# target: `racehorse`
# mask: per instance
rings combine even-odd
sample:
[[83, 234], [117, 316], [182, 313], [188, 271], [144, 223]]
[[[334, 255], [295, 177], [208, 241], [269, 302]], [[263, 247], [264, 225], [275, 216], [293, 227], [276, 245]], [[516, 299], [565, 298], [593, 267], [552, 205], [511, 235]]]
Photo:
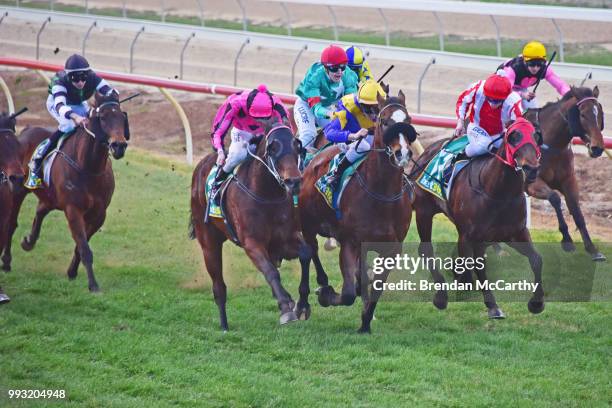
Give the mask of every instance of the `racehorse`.
[[223, 192], [222, 202], [226, 224], [219, 218], [211, 217], [205, 222], [207, 208], [206, 180], [216, 160], [216, 153], [210, 154], [199, 162], [193, 173], [191, 191], [190, 239], [197, 238], [202, 250], [206, 268], [212, 280], [214, 298], [219, 310], [221, 330], [227, 331], [226, 297], [227, 292], [222, 269], [222, 246], [227, 239], [232, 239], [244, 248], [247, 255], [259, 271], [263, 273], [278, 303], [280, 311], [280, 323], [284, 324], [298, 319], [294, 310], [295, 305], [290, 295], [281, 284], [278, 268], [282, 259], [306, 258], [310, 256], [299, 230], [299, 222], [293, 199], [300, 187], [301, 177], [298, 167], [298, 158], [301, 146], [287, 125], [269, 125], [265, 136], [257, 139], [258, 146], [250, 161], [242, 163]]
[[562, 213], [560, 196], [555, 190], [559, 191], [564, 195], [567, 206], [581, 234], [585, 248], [594, 261], [603, 261], [607, 258], [594, 245], [587, 230], [586, 223], [579, 205], [579, 191], [573, 161], [574, 155], [570, 145], [573, 136], [579, 136], [587, 147], [591, 157], [600, 157], [604, 150], [604, 145], [602, 132], [604, 123], [603, 110], [597, 99], [599, 91], [597, 86], [593, 89], [585, 87], [578, 88], [572, 87], [559, 101], [547, 104], [539, 109], [527, 111], [525, 116], [534, 123], [540, 123], [543, 137], [542, 160], [536, 181], [527, 186], [527, 193], [534, 197], [548, 200], [555, 210], [562, 236], [562, 246], [565, 251], [575, 251], [575, 246], [568, 231], [568, 226]]
[[[327, 205], [314, 183], [328, 171], [329, 163], [340, 150], [337, 146], [325, 150], [317, 155], [304, 171], [304, 184], [299, 196], [299, 206], [304, 238], [311, 249], [319, 283], [318, 300], [322, 306], [352, 305], [357, 295], [361, 295], [364, 302], [360, 332], [369, 334], [371, 321], [381, 292], [373, 289], [370, 294], [366, 285], [362, 285], [361, 260], [361, 244], [365, 242], [390, 242], [389, 251], [395, 254], [401, 249], [401, 244], [407, 233], [412, 215], [411, 196], [412, 187], [404, 176], [403, 167], [411, 156], [410, 144], [416, 140], [416, 132], [410, 124], [410, 118], [405, 106], [405, 96], [400, 90], [398, 96], [385, 98], [378, 96], [379, 114], [375, 126], [373, 147], [346, 187], [339, 205], [342, 216], [338, 219], [335, 212]], [[317, 234], [327, 237], [335, 237], [340, 244], [339, 260], [343, 281], [342, 293], [338, 295], [330, 285], [318, 255]], [[297, 308], [299, 312], [310, 314], [310, 307], [308, 303], [310, 259], [305, 258], [301, 260], [302, 276], [299, 288], [300, 297]], [[386, 279], [387, 272], [380, 277]]]
[[[541, 273], [542, 259], [533, 246], [526, 224], [526, 204], [524, 196], [524, 182], [534, 182], [538, 169], [540, 152], [532, 134], [536, 131], [526, 119], [518, 119], [506, 132], [498, 154], [474, 158], [455, 178], [447, 202], [420, 188], [416, 189], [415, 211], [418, 233], [420, 238], [419, 253], [427, 259], [434, 256], [431, 240], [433, 216], [438, 213], [443, 213], [454, 223], [458, 233], [458, 256], [463, 257], [484, 258], [486, 247], [492, 242], [505, 242], [528, 258], [538, 287], [527, 306], [532, 313], [540, 313], [544, 308], [544, 303]], [[429, 162], [440, 150], [448, 139], [431, 144], [414, 164], [411, 173], [411, 177], [420, 174]], [[497, 304], [493, 293], [487, 288], [482, 288], [484, 300], [490, 318], [505, 318], [504, 314]], [[440, 309], [446, 309], [449, 295], [444, 289], [435, 293], [433, 304]], [[430, 270], [435, 283], [445, 283], [444, 276], [433, 266]], [[485, 268], [475, 268], [479, 282], [487, 280]], [[472, 282], [471, 271], [467, 271], [458, 277], [464, 282]]]
[[[12, 194], [23, 188], [24, 177], [24, 173], [19, 160], [20, 154], [20, 145], [15, 135], [16, 117], [25, 111], [24, 109], [17, 113], [11, 114], [4, 113], [0, 114], [0, 253], [2, 252], [9, 238], [9, 224], [12, 207]], [[3, 291], [0, 286], [0, 304], [6, 303], [11, 300]], [[2, 269], [8, 272], [11, 266], [3, 264]]]
[[[93, 254], [89, 245], [90, 238], [98, 231], [105, 221], [106, 210], [111, 201], [115, 186], [112, 165], [109, 159], [109, 151], [115, 159], [120, 159], [124, 156], [127, 146], [126, 138], [129, 134], [127, 117], [121, 109], [116, 95], [105, 96], [96, 93], [94, 105], [89, 112], [88, 124], [77, 128], [57, 153], [50, 175], [50, 185], [34, 191], [39, 201], [30, 234], [22, 239], [21, 247], [28, 252], [33, 249], [39, 237], [42, 223], [46, 215], [54, 209], [62, 210], [66, 216], [73, 239], [76, 244], [72, 261], [67, 271], [68, 278], [72, 280], [76, 278], [79, 264], [82, 261], [87, 271], [89, 291], [94, 292], [100, 291], [94, 275], [93, 264]], [[22, 148], [22, 167], [26, 172], [30, 157], [39, 144], [52, 134], [49, 130], [37, 127], [24, 129], [19, 138]], [[11, 238], [17, 226], [17, 216], [24, 199], [29, 190], [14, 195], [10, 234]], [[11, 258], [10, 245], [7, 245], [2, 261], [10, 265]]]

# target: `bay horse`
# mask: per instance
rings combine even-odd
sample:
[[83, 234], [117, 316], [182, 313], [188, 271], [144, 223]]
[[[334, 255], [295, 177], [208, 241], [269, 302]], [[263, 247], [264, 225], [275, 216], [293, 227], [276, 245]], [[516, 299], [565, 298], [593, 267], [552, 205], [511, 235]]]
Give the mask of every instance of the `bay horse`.
[[[0, 253], [2, 252], [9, 238], [9, 225], [12, 208], [12, 194], [18, 192], [22, 189], [25, 176], [19, 160], [20, 154], [20, 146], [15, 134], [16, 118], [19, 114], [23, 113], [26, 109], [25, 108], [14, 114], [0, 113]], [[9, 302], [10, 298], [3, 291], [0, 286], [0, 304]], [[8, 272], [10, 269], [10, 265], [3, 265], [2, 269]]]
[[[535, 129], [527, 120], [520, 118], [506, 131], [499, 153], [474, 158], [455, 178], [447, 202], [420, 188], [416, 188], [416, 199], [414, 204], [417, 227], [420, 239], [419, 252], [425, 258], [433, 258], [432, 231], [433, 216], [438, 213], [444, 213], [455, 226], [458, 233], [458, 256], [463, 257], [483, 258], [487, 246], [496, 242], [504, 242], [528, 258], [538, 287], [528, 304], [530, 313], [541, 313], [544, 307], [541, 271], [542, 259], [533, 246], [529, 231], [526, 226], [526, 201], [524, 195], [524, 184], [535, 180], [539, 164], [540, 151], [534, 138]], [[412, 167], [411, 177], [418, 176], [433, 157], [437, 154], [448, 139], [444, 139], [428, 146]], [[491, 291], [483, 287], [484, 302], [490, 318], [505, 318], [504, 313], [498, 306]], [[438, 290], [434, 296], [433, 303], [438, 309], [446, 309], [449, 295], [445, 290]], [[435, 283], [445, 283], [444, 276], [433, 266], [430, 270]], [[483, 282], [487, 280], [485, 268], [476, 268], [478, 281]], [[472, 283], [472, 271], [467, 271], [460, 276], [460, 281]]]
[[[410, 186], [404, 176], [403, 167], [411, 156], [410, 144], [415, 141], [416, 132], [410, 124], [410, 119], [405, 104], [405, 96], [400, 89], [398, 96], [384, 98], [378, 95], [379, 114], [376, 122], [372, 149], [347, 185], [340, 203], [341, 219], [337, 218], [336, 213], [328, 205], [315, 187], [315, 182], [328, 171], [329, 163], [340, 150], [338, 146], [331, 147], [318, 154], [305, 169], [303, 187], [300, 193], [299, 206], [304, 238], [310, 247], [317, 275], [319, 303], [323, 306], [353, 305], [357, 295], [361, 295], [364, 302], [360, 333], [369, 333], [374, 311], [381, 293], [373, 289], [370, 295], [367, 285], [362, 285], [361, 244], [367, 242], [389, 242], [390, 252], [398, 253], [409, 228], [412, 214]], [[318, 254], [317, 235], [336, 238], [340, 245], [339, 259], [343, 282], [341, 294], [336, 293], [329, 283]], [[302, 276], [299, 288], [300, 297], [297, 308], [299, 313], [310, 314], [309, 295], [309, 276], [310, 258], [303, 258], [301, 262]]]
[[[24, 109], [18, 113], [10, 114], [4, 113], [0, 114], [0, 252], [1, 254], [9, 239], [9, 226], [12, 209], [13, 193], [18, 193], [24, 188], [23, 184], [25, 176], [20, 161], [20, 145], [15, 133], [16, 117], [24, 111]], [[10, 271], [10, 264], [3, 264], [2, 269], [6, 271]]]
[[541, 166], [535, 181], [527, 186], [526, 191], [531, 196], [549, 201], [555, 210], [562, 238], [562, 246], [565, 251], [575, 251], [575, 246], [569, 233], [567, 224], [562, 213], [560, 196], [555, 190], [561, 192], [565, 198], [566, 204], [582, 237], [585, 248], [594, 261], [603, 261], [607, 259], [593, 243], [587, 230], [586, 223], [579, 204], [579, 190], [574, 167], [574, 154], [571, 148], [572, 136], [579, 136], [588, 148], [589, 155], [594, 158], [601, 156], [604, 150], [604, 142], [602, 132], [604, 123], [603, 110], [598, 100], [599, 90], [596, 85], [592, 90], [586, 87], [577, 88], [573, 87], [557, 102], [545, 104], [542, 108], [528, 111], [524, 116], [535, 124], [539, 123], [543, 138], [542, 157]]
[[[24, 250], [29, 251], [33, 249], [39, 237], [43, 220], [49, 212], [56, 209], [64, 212], [75, 244], [74, 254], [67, 272], [70, 281], [76, 278], [79, 265], [81, 261], [87, 270], [89, 291], [99, 292], [99, 286], [94, 276], [93, 257], [89, 241], [105, 222], [106, 210], [110, 203], [113, 195], [115, 184], [109, 153], [116, 159], [122, 159], [127, 148], [126, 136], [129, 135], [127, 117], [120, 107], [120, 103], [116, 95], [104, 96], [96, 93], [94, 105], [90, 110], [87, 125], [78, 127], [66, 141], [58, 152], [50, 174], [50, 185], [34, 190], [35, 195], [39, 199], [30, 234], [22, 239], [21, 245]], [[25, 129], [21, 134], [19, 139], [22, 146], [22, 168], [27, 172], [30, 157], [39, 144], [51, 135], [51, 131], [43, 128], [34, 127]], [[10, 235], [12, 236], [17, 226], [17, 216], [24, 199], [29, 190], [14, 195]], [[5, 248], [3, 262], [10, 265], [11, 258], [10, 245]]]
[[292, 197], [299, 191], [301, 179], [298, 162], [301, 145], [287, 125], [266, 125], [266, 135], [257, 139], [258, 145], [250, 160], [242, 163], [226, 188], [222, 201], [227, 224], [220, 218], [211, 217], [205, 222], [207, 207], [206, 180], [216, 161], [216, 153], [209, 154], [200, 161], [193, 172], [191, 190], [190, 239], [196, 238], [202, 250], [206, 268], [212, 280], [212, 291], [219, 310], [220, 326], [223, 331], [228, 331], [226, 308], [227, 289], [223, 278], [222, 261], [222, 246], [227, 239], [237, 238], [238, 242], [254, 265], [264, 276], [271, 288], [280, 310], [280, 324], [285, 324], [298, 319], [294, 310], [295, 304], [281, 283], [278, 267], [282, 259], [306, 258], [310, 256], [299, 229], [299, 221]]

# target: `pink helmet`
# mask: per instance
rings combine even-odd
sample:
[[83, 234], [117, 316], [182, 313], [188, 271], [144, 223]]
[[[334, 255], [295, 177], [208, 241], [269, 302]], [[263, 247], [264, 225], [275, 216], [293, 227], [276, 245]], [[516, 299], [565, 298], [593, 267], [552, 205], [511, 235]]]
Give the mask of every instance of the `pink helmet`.
[[249, 116], [256, 118], [267, 118], [272, 116], [274, 103], [272, 95], [264, 84], [260, 84], [257, 88], [252, 90], [248, 95], [246, 104]]

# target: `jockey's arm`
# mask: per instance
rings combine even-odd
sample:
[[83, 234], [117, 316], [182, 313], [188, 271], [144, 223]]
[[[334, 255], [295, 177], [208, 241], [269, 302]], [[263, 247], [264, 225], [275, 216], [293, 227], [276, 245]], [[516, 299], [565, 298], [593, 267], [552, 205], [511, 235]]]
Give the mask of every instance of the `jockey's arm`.
[[478, 83], [473, 84], [467, 89], [462, 92], [459, 97], [456, 104], [456, 110], [457, 122], [455, 130], [455, 136], [461, 136], [464, 131], [464, 124], [467, 114], [469, 106], [473, 103], [475, 94], [481, 82], [476, 82]]
[[233, 105], [231, 103], [227, 104], [223, 104], [219, 109], [224, 109], [225, 111], [221, 119], [216, 126], [213, 124], [212, 140], [212, 144], [214, 149], [218, 152], [219, 150], [223, 151], [224, 146], [223, 143], [223, 139], [227, 132], [230, 128], [233, 122], [236, 113]]
[[557, 91], [561, 96], [565, 95], [570, 89], [569, 85], [558, 76], [553, 70], [550, 66], [549, 66], [546, 72], [545, 78]]
[[319, 97], [308, 98], [308, 103], [312, 110], [315, 117], [325, 119], [331, 118], [331, 116], [333, 113], [333, 107], [324, 107], [321, 102], [321, 98]]
[[110, 86], [106, 80], [96, 75], [95, 77], [97, 83], [96, 87], [96, 91], [105, 96], [109, 96], [113, 92], [117, 95], [119, 95], [119, 92], [115, 89]]
[[335, 143], [345, 143], [349, 141], [349, 137], [350, 131], [343, 129], [339, 118], [336, 118], [330, 122], [325, 126], [324, 131], [325, 136], [330, 142]]

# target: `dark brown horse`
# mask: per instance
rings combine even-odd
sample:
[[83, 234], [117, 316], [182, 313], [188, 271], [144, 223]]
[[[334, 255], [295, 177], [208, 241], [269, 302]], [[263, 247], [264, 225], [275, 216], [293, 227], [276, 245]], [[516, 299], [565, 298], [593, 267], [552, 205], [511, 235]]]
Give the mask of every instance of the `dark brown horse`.
[[[327, 172], [330, 161], [341, 150], [337, 147], [329, 148], [315, 157], [305, 170], [303, 187], [299, 199], [300, 212], [305, 240], [311, 248], [319, 285], [318, 300], [322, 306], [352, 305], [357, 295], [361, 295], [364, 302], [360, 332], [370, 332], [370, 324], [381, 292], [373, 290], [370, 295], [368, 288], [361, 285], [361, 244], [365, 242], [390, 242], [390, 250], [395, 253], [399, 250], [408, 230], [412, 213], [410, 193], [411, 188], [404, 176], [403, 167], [411, 155], [409, 145], [415, 140], [416, 133], [410, 124], [410, 117], [406, 111], [404, 94], [400, 91], [398, 96], [385, 99], [379, 96], [380, 113], [377, 121], [372, 149], [347, 186], [340, 203], [341, 219], [337, 219], [335, 212], [329, 208], [315, 186], [315, 182]], [[317, 234], [326, 237], [335, 237], [340, 244], [340, 267], [343, 278], [342, 294], [337, 294], [330, 285], [318, 255]], [[302, 260], [302, 277], [299, 289], [300, 295], [298, 310], [309, 313], [310, 307], [308, 303], [310, 258]]]
[[[446, 202], [420, 188], [416, 188], [415, 213], [420, 242], [419, 253], [426, 258], [433, 258], [432, 233], [432, 225], [434, 214], [443, 213], [454, 223], [458, 233], [458, 253], [460, 257], [468, 257], [479, 258], [484, 257], [486, 247], [494, 242], [505, 242], [528, 258], [538, 287], [527, 308], [533, 313], [540, 313], [544, 308], [544, 304], [541, 274], [542, 260], [532, 244], [530, 234], [526, 226], [526, 203], [523, 191], [526, 176], [528, 183], [535, 179], [539, 163], [539, 150], [533, 137], [534, 128], [525, 120], [519, 119], [527, 128], [509, 127], [498, 155], [487, 155], [473, 159], [455, 178], [450, 196]], [[446, 140], [442, 140], [430, 145], [414, 164], [412, 174], [418, 176], [433, 156], [439, 152]], [[490, 318], [503, 318], [504, 314], [498, 306], [492, 291], [483, 288], [484, 301]], [[433, 302], [436, 307], [443, 309], [447, 307], [448, 297], [446, 290], [440, 290], [435, 294]], [[436, 283], [446, 282], [438, 269], [431, 268], [432, 277]], [[475, 268], [479, 282], [484, 282], [486, 278], [486, 270]], [[467, 271], [459, 277], [462, 282], [472, 282], [471, 272]]]
[[[12, 194], [17, 193], [23, 188], [24, 174], [20, 161], [20, 145], [15, 135], [16, 117], [25, 110], [23, 110], [16, 114], [8, 114], [4, 113], [0, 114], [0, 254], [9, 240], [9, 227], [12, 208]], [[6, 303], [11, 300], [3, 291], [0, 286], [0, 304]], [[8, 272], [10, 269], [10, 265], [3, 265], [2, 269]]]
[[281, 284], [278, 268], [282, 259], [307, 258], [311, 256], [299, 230], [299, 222], [293, 202], [293, 195], [299, 192], [301, 177], [298, 167], [298, 157], [301, 147], [288, 126], [276, 125], [260, 140], [254, 157], [242, 164], [225, 190], [224, 197], [224, 213], [235, 235], [228, 228], [222, 219], [210, 217], [208, 223], [204, 222], [207, 200], [205, 189], [207, 178], [216, 160], [216, 154], [210, 154], [201, 160], [194, 171], [192, 179], [191, 198], [190, 238], [197, 238], [202, 250], [207, 270], [212, 280], [214, 298], [219, 310], [221, 330], [228, 331], [226, 308], [226, 286], [223, 278], [222, 263], [222, 248], [225, 241], [234, 235], [258, 270], [264, 275], [278, 303], [280, 311], [280, 323], [284, 324], [298, 319], [294, 310], [295, 305], [290, 295]]
[[[76, 244], [72, 261], [67, 271], [69, 279], [75, 279], [81, 260], [87, 270], [89, 290], [93, 292], [100, 291], [94, 276], [93, 265], [93, 254], [89, 245], [90, 238], [98, 231], [105, 221], [106, 210], [110, 203], [114, 190], [114, 178], [109, 151], [115, 159], [120, 159], [124, 156], [127, 145], [127, 121], [116, 95], [106, 97], [96, 94], [95, 103], [90, 112], [87, 126], [77, 128], [73, 135], [68, 139], [57, 154], [50, 176], [50, 186], [37, 189], [35, 193], [39, 200], [30, 234], [23, 238], [21, 245], [24, 250], [29, 251], [33, 249], [39, 236], [43, 220], [48, 213], [55, 209], [61, 210], [65, 213], [73, 239]], [[22, 160], [23, 169], [27, 171], [29, 159], [39, 143], [51, 135], [49, 130], [35, 127], [26, 129], [19, 135], [23, 153]], [[14, 195], [14, 207], [10, 235], [12, 236], [17, 225], [17, 216], [27, 191]], [[11, 258], [10, 245], [4, 250], [3, 261], [10, 265]]]
[[[12, 208], [13, 193], [18, 193], [23, 190], [24, 172], [21, 166], [20, 157], [20, 144], [15, 134], [16, 118], [17, 114], [10, 114], [2, 113], [0, 116], [0, 252], [1, 254], [9, 239], [9, 227]], [[3, 264], [2, 269], [6, 271], [10, 271], [10, 264]]]
[[527, 193], [534, 197], [548, 200], [555, 210], [562, 236], [562, 248], [567, 251], [574, 251], [575, 247], [562, 212], [560, 195], [554, 190], [563, 193], [568, 208], [580, 232], [586, 250], [594, 261], [602, 261], [606, 259], [593, 243], [587, 230], [586, 223], [579, 205], [579, 191], [574, 168], [574, 155], [570, 145], [573, 136], [579, 136], [587, 146], [591, 157], [600, 157], [604, 150], [604, 144], [602, 132], [604, 122], [602, 105], [597, 100], [599, 93], [598, 88], [572, 88], [561, 100], [546, 105], [540, 109], [527, 111], [526, 117], [535, 123], [539, 122], [543, 137], [542, 157], [541, 166], [535, 181], [527, 186]]

